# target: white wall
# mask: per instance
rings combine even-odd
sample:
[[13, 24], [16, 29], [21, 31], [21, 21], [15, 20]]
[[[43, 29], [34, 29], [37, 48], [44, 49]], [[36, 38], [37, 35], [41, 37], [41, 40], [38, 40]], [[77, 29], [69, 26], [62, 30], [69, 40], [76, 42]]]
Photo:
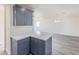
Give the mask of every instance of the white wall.
[[[37, 4], [33, 5], [34, 9], [34, 13], [33, 17], [34, 15], [33, 19], [34, 23], [34, 29], [47, 32], [53, 33], [57, 33], [61, 34], [62, 32], [62, 34], [73, 35], [77, 35], [78, 36], [79, 35], [78, 31], [79, 33], [78, 29], [79, 30], [78, 24], [79, 26], [78, 20], [79, 22], [79, 15], [78, 17], [79, 13], [79, 5], [50, 5], [52, 4], [44, 5], [35, 5]], [[22, 33], [32, 31], [33, 27], [25, 26], [13, 26], [12, 22], [13, 23], [12, 19], [11, 21], [11, 34], [12, 32], [15, 33], [13, 32], [18, 33]], [[40, 27], [38, 28], [35, 27], [36, 25], [36, 21], [40, 21]], [[62, 22], [58, 23], [53, 22], [57, 19], [58, 20], [62, 20], [60, 21]]]
[[0, 5], [0, 51], [4, 51], [5, 45], [4, 47], [5, 43], [5, 41], [4, 43], [5, 39], [5, 24], [4, 11], [4, 5]]
[[5, 7], [5, 18], [6, 22], [5, 20], [6, 32], [6, 51], [9, 55], [11, 51], [10, 44], [11, 46], [10, 41], [10, 27], [11, 15], [11, 10], [12, 6], [10, 4], [6, 4]]
[[17, 33], [15, 34], [19, 33], [23, 33], [30, 32], [32, 31], [32, 26], [12, 26], [11, 31], [11, 33]]
[[0, 5], [0, 49], [1, 51], [6, 49], [6, 51], [9, 55], [10, 53], [10, 49], [11, 51], [10, 46], [10, 24], [11, 12], [11, 5], [6, 5], [8, 4], [4, 5]]
[[[55, 33], [69, 35], [75, 36], [79, 36], [79, 5], [53, 5], [49, 4], [51, 5], [47, 4], [49, 5], [33, 5], [34, 7], [34, 19], [33, 17], [34, 23], [34, 28], [38, 30], [46, 32]], [[36, 27], [36, 22], [39, 21], [40, 21], [40, 27]], [[57, 23], [53, 22], [56, 20], [60, 20], [62, 22]]]

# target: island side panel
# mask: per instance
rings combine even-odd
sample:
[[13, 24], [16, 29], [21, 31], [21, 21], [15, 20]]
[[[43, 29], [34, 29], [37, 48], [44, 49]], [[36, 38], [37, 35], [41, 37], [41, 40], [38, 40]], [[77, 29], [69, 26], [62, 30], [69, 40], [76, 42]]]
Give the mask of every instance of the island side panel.
[[17, 40], [16, 40], [12, 38], [11, 39], [11, 55], [17, 55]]
[[45, 54], [48, 55], [52, 55], [52, 36], [48, 38], [45, 43]]

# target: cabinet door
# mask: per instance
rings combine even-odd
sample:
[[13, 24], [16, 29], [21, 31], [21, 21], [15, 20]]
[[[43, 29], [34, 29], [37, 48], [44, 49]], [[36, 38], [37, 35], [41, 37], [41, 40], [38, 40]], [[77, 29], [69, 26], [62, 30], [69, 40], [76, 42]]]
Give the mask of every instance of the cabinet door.
[[23, 12], [21, 7], [16, 7], [15, 12], [16, 10], [16, 15], [15, 13], [16, 19], [16, 26], [23, 26], [24, 24], [24, 19], [25, 21], [24, 15], [25, 17], [25, 12], [24, 10]]
[[24, 22], [25, 18], [24, 19], [24, 14], [18, 13], [16, 15], [16, 26], [24, 26]]
[[17, 53], [18, 55], [22, 55], [29, 54], [29, 37], [21, 40], [18, 40]]
[[41, 55], [45, 55], [45, 41], [44, 40], [40, 40], [39, 38], [38, 42], [39, 46], [38, 44], [39, 48], [39, 53], [37, 54]]
[[27, 25], [31, 26], [32, 24], [32, 11], [28, 10], [26, 10], [25, 17], [25, 22], [24, 20], [25, 24], [26, 25]]
[[31, 53], [37, 55], [38, 55], [39, 52], [38, 41], [36, 38], [31, 37]]
[[31, 40], [31, 50], [32, 54], [39, 55], [45, 55], [45, 42], [42, 40], [32, 37]]
[[32, 11], [28, 9], [23, 9], [22, 7], [15, 5], [14, 9], [13, 10], [13, 25], [20, 26], [32, 26]]

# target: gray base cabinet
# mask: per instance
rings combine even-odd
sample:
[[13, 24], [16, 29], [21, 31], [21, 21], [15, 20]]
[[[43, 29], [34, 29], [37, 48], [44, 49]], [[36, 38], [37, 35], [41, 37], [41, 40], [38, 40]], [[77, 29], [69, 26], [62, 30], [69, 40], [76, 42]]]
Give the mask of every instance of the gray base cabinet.
[[51, 37], [47, 40], [42, 40], [37, 38], [31, 37], [31, 50], [32, 54], [37, 55], [51, 55], [52, 53], [52, 37]]
[[44, 33], [46, 34], [42, 34], [39, 36], [35, 34], [27, 35], [29, 36], [23, 36], [27, 34], [23, 34], [22, 36], [20, 35], [21, 36], [16, 36], [16, 35], [12, 37], [11, 38], [11, 54], [14, 55], [27, 55], [31, 54], [36, 55], [51, 55], [52, 53], [52, 36], [48, 34]]
[[11, 38], [11, 54], [14, 55], [25, 55], [29, 54], [30, 49], [29, 48], [29, 38], [25, 38], [20, 40], [16, 40]]
[[35, 38], [31, 37], [31, 53], [35, 55], [44, 55], [45, 53], [45, 41]]

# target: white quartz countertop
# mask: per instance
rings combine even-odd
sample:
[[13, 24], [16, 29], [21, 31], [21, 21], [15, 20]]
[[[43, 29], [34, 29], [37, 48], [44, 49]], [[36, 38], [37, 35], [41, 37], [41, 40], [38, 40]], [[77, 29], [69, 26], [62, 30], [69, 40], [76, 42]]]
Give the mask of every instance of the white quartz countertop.
[[40, 34], [34, 32], [31, 32], [27, 33], [13, 33], [11, 34], [11, 38], [18, 40], [25, 38], [30, 37], [30, 36], [36, 38], [43, 40], [46, 40], [53, 35], [49, 34], [51, 33], [41, 32], [40, 33]]

